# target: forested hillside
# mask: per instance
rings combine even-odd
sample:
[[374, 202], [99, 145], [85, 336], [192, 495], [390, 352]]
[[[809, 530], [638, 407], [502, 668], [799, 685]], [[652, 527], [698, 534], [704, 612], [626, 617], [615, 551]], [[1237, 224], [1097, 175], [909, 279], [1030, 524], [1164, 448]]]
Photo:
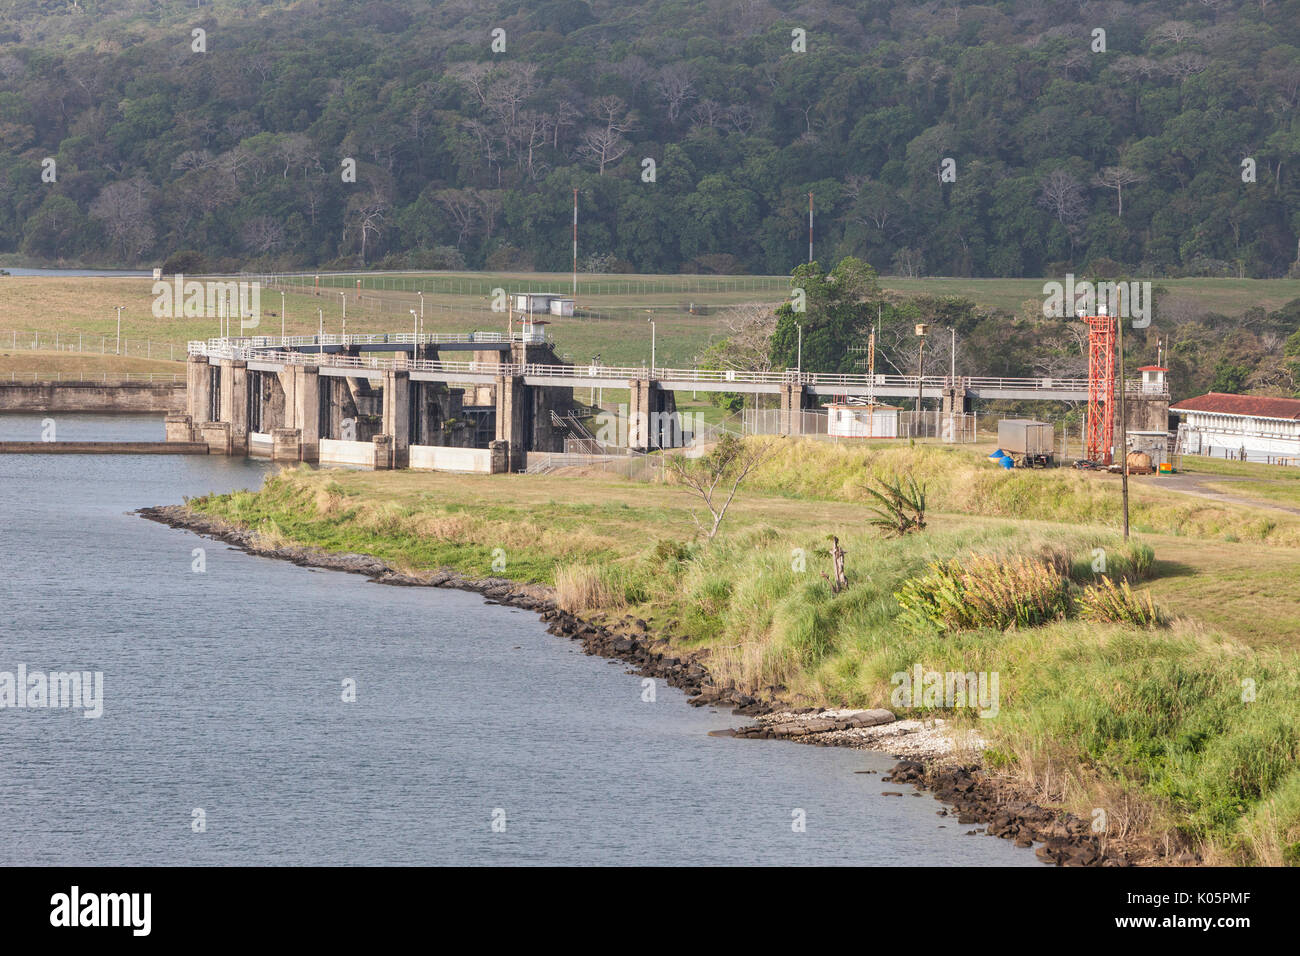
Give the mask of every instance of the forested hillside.
[[573, 188], [579, 190], [581, 267], [593, 271], [786, 273], [807, 256], [808, 192], [815, 193], [817, 258], [826, 263], [851, 255], [900, 275], [1035, 276], [1073, 269], [1151, 275], [1280, 276], [1297, 269], [1300, 205], [1300, 0], [916, 2], [912, 0], [665, 0], [180, 2], [133, 0], [12, 0], [0, 6], [0, 251], [37, 259], [129, 264], [155, 263], [182, 250], [198, 250], [208, 268], [354, 265], [568, 269]]

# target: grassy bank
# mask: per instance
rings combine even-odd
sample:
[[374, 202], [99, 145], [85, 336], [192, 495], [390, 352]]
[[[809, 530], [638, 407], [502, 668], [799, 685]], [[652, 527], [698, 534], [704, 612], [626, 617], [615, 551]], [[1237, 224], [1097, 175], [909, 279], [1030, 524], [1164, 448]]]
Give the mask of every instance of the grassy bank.
[[[990, 468], [971, 452], [933, 448], [850, 448], [785, 442], [738, 500], [718, 540], [697, 541], [690, 498], [678, 487], [569, 476], [470, 476], [294, 470], [270, 479], [262, 491], [195, 499], [193, 508], [256, 528], [270, 539], [373, 554], [405, 569], [452, 566], [464, 572], [557, 584], [562, 603], [596, 618], [633, 614], [702, 655], [718, 680], [797, 703], [890, 707], [893, 675], [921, 664], [925, 670], [999, 673], [998, 715], [981, 720], [962, 710], [944, 715], [975, 723], [991, 744], [986, 763], [1049, 800], [1088, 817], [1105, 810], [1108, 838], [1153, 848], [1193, 847], [1212, 860], [1271, 864], [1300, 861], [1300, 684], [1294, 627], [1264, 608], [1289, 596], [1300, 567], [1294, 525], [1283, 520], [1242, 535], [1255, 516], [1150, 486], [1134, 490], [1147, 531], [1129, 549], [1115, 531], [1114, 489], [1107, 478], [1065, 472], [1010, 474]], [[1095, 578], [1092, 567], [1102, 552], [1110, 573], [1143, 577], [1172, 624], [1149, 628], [1087, 620], [1077, 609], [1036, 627], [947, 630], [902, 623], [897, 593], [944, 561], [1027, 559], [1057, 568], [1074, 601]], [[864, 475], [909, 469], [932, 484], [931, 522], [925, 534], [885, 541], [865, 524]], [[1245, 613], [1219, 624], [1206, 621], [1197, 594], [1227, 566], [1268, 568]], [[847, 553], [848, 588], [836, 594], [828, 583], [827, 535], [834, 533]], [[1200, 546], [1205, 529], [1237, 528], [1239, 541]], [[1262, 619], [1274, 625], [1266, 636], [1255, 631]]]

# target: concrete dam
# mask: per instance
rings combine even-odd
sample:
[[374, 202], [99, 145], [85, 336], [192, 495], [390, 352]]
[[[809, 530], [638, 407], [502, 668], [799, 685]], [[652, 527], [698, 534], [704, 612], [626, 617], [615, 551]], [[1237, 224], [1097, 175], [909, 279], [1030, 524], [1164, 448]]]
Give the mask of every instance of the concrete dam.
[[629, 389], [631, 398], [627, 446], [642, 450], [659, 445], [648, 429], [653, 423], [666, 430], [675, 414], [672, 394], [633, 377], [578, 378], [573, 366], [561, 364], [551, 344], [538, 335], [486, 333], [458, 334], [408, 334], [219, 339], [189, 344], [185, 411], [166, 416], [167, 441], [205, 443], [212, 454], [265, 455], [277, 461], [348, 464], [379, 469], [414, 468], [490, 473], [523, 470], [528, 452], [563, 452], [565, 440], [583, 432], [573, 392], [576, 385]]
[[[412, 468], [489, 473], [526, 470], [528, 453], [564, 453], [566, 438], [598, 444], [583, 422], [592, 409], [575, 400], [574, 389], [624, 389], [630, 397], [615, 440], [603, 442], [638, 452], [681, 445], [674, 391], [738, 392], [779, 397], [781, 434], [801, 434], [804, 411], [825, 397], [923, 397], [939, 400], [943, 413], [968, 411], [976, 398], [1086, 401], [1087, 379], [1013, 378], [806, 373], [797, 370], [759, 371], [630, 367], [564, 364], [541, 333], [526, 332], [424, 333], [221, 338], [188, 344], [185, 410], [166, 416], [168, 442], [201, 443], [213, 454], [266, 456], [278, 461], [347, 464], [380, 469]], [[1163, 385], [1154, 393], [1139, 380], [1124, 382], [1134, 423], [1167, 415], [1168, 391]]]

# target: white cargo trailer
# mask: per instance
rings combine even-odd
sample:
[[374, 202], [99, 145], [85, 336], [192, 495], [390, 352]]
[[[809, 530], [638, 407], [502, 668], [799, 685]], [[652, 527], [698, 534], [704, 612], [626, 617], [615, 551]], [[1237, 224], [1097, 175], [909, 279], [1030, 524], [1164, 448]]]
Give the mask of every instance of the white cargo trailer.
[[1053, 424], [1026, 419], [1001, 419], [998, 426], [998, 447], [1011, 457], [1016, 467], [1049, 467], [1054, 464], [1055, 431]]

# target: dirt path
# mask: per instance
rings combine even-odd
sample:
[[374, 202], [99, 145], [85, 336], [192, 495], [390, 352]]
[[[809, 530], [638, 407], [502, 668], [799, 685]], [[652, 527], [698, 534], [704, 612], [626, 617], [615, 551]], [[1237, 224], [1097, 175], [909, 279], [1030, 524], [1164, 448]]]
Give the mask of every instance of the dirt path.
[[[1231, 494], [1210, 488], [1209, 486], [1238, 482], [1262, 483], [1264, 479], [1231, 476], [1179, 473], [1181, 474], [1160, 476], [1158, 487], [1222, 503], [1242, 505], [1247, 507], [1277, 510], [1300, 515], [1300, 507], [1294, 507], [1258, 498], [1236, 494]], [[1266, 482], [1282, 486], [1284, 482]]]

